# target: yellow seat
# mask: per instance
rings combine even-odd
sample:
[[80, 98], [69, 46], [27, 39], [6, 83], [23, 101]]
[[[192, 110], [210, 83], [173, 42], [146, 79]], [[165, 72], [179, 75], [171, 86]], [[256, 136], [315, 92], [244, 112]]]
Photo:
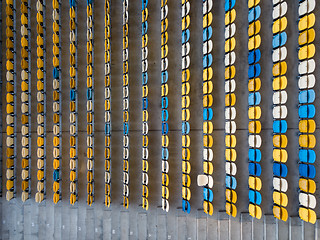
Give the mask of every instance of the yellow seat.
[[204, 28], [211, 25], [213, 18], [212, 12], [210, 12], [206, 14], [203, 16], [203, 28]]
[[70, 204], [73, 205], [75, 204], [76, 200], [76, 195], [72, 193], [70, 196]]
[[188, 109], [182, 109], [182, 120], [185, 121], [189, 121], [190, 117], [190, 110]]
[[316, 221], [316, 215], [314, 211], [313, 210], [302, 207], [300, 207], [299, 210], [299, 216], [303, 221], [313, 223], [313, 225]]
[[300, 120], [299, 125], [299, 131], [303, 133], [314, 133], [316, 128], [316, 124], [314, 120], [313, 119], [310, 119], [306, 120]]
[[184, 160], [188, 160], [186, 161], [190, 160], [190, 155], [191, 157], [190, 150], [189, 148], [182, 148], [182, 159]]
[[226, 147], [229, 147], [234, 148], [236, 145], [236, 136], [234, 135], [226, 135], [225, 140]]
[[[182, 30], [184, 30], [189, 27], [190, 23], [190, 17], [188, 14], [186, 17], [182, 18]], [[168, 23], [168, 18], [166, 18], [161, 22], [165, 22], [165, 27], [162, 27], [161, 25], [161, 32], [163, 32], [167, 31]], [[210, 21], [210, 16], [209, 14], [209, 20], [207, 21]], [[204, 24], [206, 24], [205, 22]], [[212, 15], [211, 16], [212, 18]], [[212, 22], [212, 19], [211, 20]]]
[[182, 187], [182, 198], [188, 200], [188, 202], [191, 198], [191, 193], [190, 188], [184, 187]]
[[204, 212], [209, 215], [211, 215], [209, 216], [213, 215], [213, 209], [214, 211], [212, 203], [207, 201], [204, 201], [203, 204]]
[[[190, 83], [188, 82], [184, 83], [182, 85], [182, 95], [188, 95], [190, 92]], [[168, 93], [168, 87], [166, 87], [166, 91], [165, 95], [169, 94]], [[164, 86], [163, 84], [162, 86]]]
[[298, 41], [300, 46], [303, 45], [307, 44], [308, 43], [312, 43], [315, 39], [315, 31], [312, 27], [311, 29], [308, 29], [300, 33], [299, 36]]
[[286, 207], [288, 203], [288, 198], [286, 194], [281, 192], [274, 191], [273, 194], [273, 199], [274, 203], [280, 206], [282, 206]]
[[248, 36], [250, 37], [254, 35], [259, 33], [261, 28], [261, 24], [260, 20], [258, 20], [253, 22], [249, 25], [248, 32]]
[[124, 206], [127, 210], [129, 206], [129, 199], [127, 197], [123, 196], [123, 208]]
[[168, 199], [169, 197], [169, 191], [168, 187], [164, 186], [162, 186], [162, 197]]
[[260, 206], [252, 204], [249, 204], [249, 214], [253, 217], [258, 218], [256, 219], [261, 219], [262, 215], [262, 211]]
[[273, 206], [273, 213], [274, 217], [278, 219], [283, 221], [287, 221], [288, 217], [288, 213], [286, 209], [282, 207], [277, 206]]
[[260, 133], [261, 131], [261, 122], [259, 121], [250, 121], [248, 125], [249, 134], [250, 133]]
[[237, 213], [237, 209], [235, 205], [231, 203], [227, 202], [226, 203], [226, 213], [231, 216], [234, 217], [236, 217]]
[[273, 67], [272, 72], [274, 77], [275, 76], [284, 75], [287, 71], [287, 64], [284, 60], [283, 62], [279, 62], [274, 64]]
[[213, 89], [213, 85], [212, 81], [207, 81], [203, 83], [203, 94], [208, 94], [212, 93]]
[[[6, 99], [7, 103], [12, 103], [14, 100], [14, 95], [10, 93], [9, 92], [6, 96]], [[7, 111], [9, 114], [8, 110]], [[10, 104], [9, 106], [11, 106]]]
[[10, 191], [13, 189], [14, 185], [14, 184], [13, 180], [7, 180], [6, 184], [6, 188], [9, 192]]
[[[211, 80], [213, 76], [213, 71], [212, 67], [208, 67], [210, 68], [205, 68], [203, 71], [203, 79], [204, 81]], [[189, 79], [190, 78], [185, 79], [187, 78], [184, 78], [184, 74], [183, 73], [182, 81], [185, 82], [183, 81], [188, 81]], [[188, 73], [189, 71], [189, 78], [190, 76], [190, 72], [188, 68], [187, 71]]]
[[260, 0], [248, 0], [248, 7], [249, 9], [259, 4], [260, 2]]
[[259, 191], [261, 190], [262, 186], [262, 182], [260, 178], [259, 177], [249, 176], [248, 182], [249, 186], [249, 188]]
[[255, 107], [250, 107], [248, 110], [248, 115], [249, 119], [260, 119], [261, 117], [261, 110], [260, 106], [253, 106]]
[[273, 90], [277, 91], [278, 90], [282, 90], [286, 88], [287, 86], [287, 80], [286, 76], [282, 76], [280, 77], [274, 78], [273, 82], [272, 86], [273, 84]]
[[190, 174], [191, 168], [190, 162], [188, 161], [182, 161], [182, 172], [188, 174]]
[[235, 66], [233, 65], [231, 66], [230, 66], [226, 68], [225, 69], [225, 79], [230, 79], [234, 78], [236, 71]]
[[283, 18], [277, 19], [277, 20], [273, 22], [273, 26], [272, 28], [273, 34], [277, 34], [275, 33], [281, 32], [285, 30], [287, 26], [287, 18], [285, 17], [281, 17]]
[[299, 187], [301, 191], [307, 192], [313, 194], [315, 193], [316, 189], [316, 184], [314, 180], [310, 179], [308, 179], [300, 178], [299, 181]]
[[42, 170], [38, 170], [37, 173], [37, 177], [38, 181], [40, 181], [44, 179], [44, 172]]
[[312, 58], [315, 54], [315, 45], [313, 44], [308, 44], [310, 45], [306, 45], [299, 49], [298, 55], [299, 59], [299, 60], [303, 60], [308, 58]]
[[308, 28], [310, 28], [314, 26], [315, 22], [315, 17], [314, 13], [310, 13], [312, 14], [309, 14], [305, 16], [299, 20], [298, 27], [299, 31], [302, 31]]
[[[188, 188], [190, 185], [191, 180], [190, 177], [189, 175], [183, 174], [182, 177], [183, 186], [187, 185]], [[169, 185], [169, 175], [165, 173], [162, 173], [162, 185], [167, 186]], [[190, 179], [190, 182], [187, 181], [189, 181]]]
[[37, 140], [37, 144], [39, 147], [44, 145], [44, 138], [42, 137], [38, 137]]
[[93, 173], [90, 171], [88, 171], [87, 174], [87, 182], [89, 182], [89, 183], [93, 181]]
[[60, 161], [58, 159], [54, 159], [53, 162], [53, 167], [55, 170], [59, 169], [60, 165]]
[[226, 94], [225, 97], [225, 106], [234, 106], [236, 102], [236, 95], [233, 93], [229, 94]]
[[314, 135], [310, 134], [305, 134], [307, 135], [300, 135], [299, 138], [299, 143], [300, 147], [309, 148], [314, 148], [316, 143], [316, 139]]
[[250, 51], [254, 49], [259, 48], [259, 47], [261, 43], [261, 36], [259, 35], [255, 35], [251, 37], [250, 36], [248, 43], [248, 47], [249, 51]]
[[213, 131], [213, 123], [210, 121], [205, 121], [203, 124], [203, 133], [206, 134], [211, 134]]
[[226, 189], [225, 193], [226, 197], [226, 201], [233, 203], [236, 203], [237, 201], [237, 195], [235, 191], [231, 189]]
[[206, 147], [211, 148], [213, 145], [213, 137], [210, 135], [204, 135], [203, 138], [203, 146]]
[[190, 147], [190, 136], [188, 135], [182, 135], [182, 146], [185, 147]]
[[277, 162], [286, 163], [288, 158], [288, 154], [286, 150], [284, 149], [273, 149], [273, 160]]
[[225, 43], [225, 52], [229, 52], [234, 50], [236, 45], [236, 42], [235, 37], [233, 37], [231, 38], [226, 40]]
[[59, 190], [60, 188], [60, 186], [59, 182], [54, 182], [53, 185], [53, 190], [56, 194]]
[[206, 161], [204, 161], [203, 164], [203, 170], [205, 174], [212, 175], [213, 173], [213, 166], [212, 162]]
[[273, 146], [279, 148], [286, 148], [288, 141], [287, 136], [285, 135], [274, 135], [273, 138]]
[[76, 180], [76, 172], [74, 171], [70, 171], [70, 181], [75, 182]]
[[225, 157], [227, 161], [234, 161], [232, 162], [236, 161], [237, 155], [236, 150], [234, 149], [226, 149], [225, 152]]
[[225, 25], [228, 25], [234, 22], [236, 17], [236, 13], [235, 9], [231, 9], [233, 10], [227, 12], [225, 15]]
[[56, 193], [54, 193], [53, 198], [54, 205], [55, 204], [57, 204], [58, 203], [60, 199], [60, 195]]

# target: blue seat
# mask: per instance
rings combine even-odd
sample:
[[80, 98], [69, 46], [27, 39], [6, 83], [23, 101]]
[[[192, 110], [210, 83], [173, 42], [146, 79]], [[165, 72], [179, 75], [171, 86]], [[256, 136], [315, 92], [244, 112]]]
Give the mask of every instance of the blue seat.
[[287, 39], [287, 35], [286, 32], [282, 32], [273, 36], [273, 40], [272, 42], [273, 48], [277, 48], [282, 46], [286, 43]]
[[249, 162], [250, 161], [260, 162], [261, 160], [261, 153], [260, 149], [256, 149], [250, 148], [248, 154], [249, 158]]
[[212, 36], [212, 27], [210, 26], [206, 28], [203, 30], [203, 41], [205, 41], [209, 40]]
[[248, 167], [249, 171], [249, 175], [258, 176], [262, 175], [261, 174], [261, 170], [262, 172], [260, 164], [258, 163], [249, 162], [249, 166]]
[[253, 65], [249, 65], [248, 74], [248, 78], [252, 78], [257, 77], [259, 76], [261, 72], [261, 68], [260, 64], [257, 64]]
[[59, 175], [59, 169], [58, 171], [57, 169], [53, 171], [53, 180], [56, 182], [60, 180]]
[[105, 126], [105, 134], [110, 135], [111, 129], [110, 131], [111, 127], [110, 123], [106, 123]]
[[187, 29], [183, 31], [182, 34], [182, 44], [183, 44], [189, 41], [190, 37], [190, 31], [191, 30]]
[[261, 13], [261, 9], [259, 5], [255, 7], [250, 9], [248, 15], [248, 20], [250, 24], [251, 22], [256, 20], [260, 17]]
[[167, 83], [168, 79], [168, 74], [167, 70], [166, 70], [162, 72], [161, 75], [161, 83], [163, 84]]
[[147, 6], [148, 4], [148, 0], [143, 0], [142, 3], [142, 10], [144, 10]]
[[302, 118], [313, 118], [315, 115], [315, 108], [313, 104], [309, 104], [311, 105], [305, 105], [299, 106], [299, 111], [298, 109], [299, 117]]
[[73, 7], [75, 7], [76, 3], [75, 4], [75, 0], [69, 0], [70, 8]]
[[87, 5], [92, 4], [92, 1], [94, 0], [87, 0]]
[[162, 117], [162, 121], [168, 121], [169, 113], [168, 115], [168, 110], [166, 109], [162, 109], [161, 115]]
[[260, 205], [262, 201], [262, 198], [260, 192], [252, 190], [249, 190], [249, 201], [254, 204]]
[[251, 105], [259, 105], [261, 101], [261, 94], [258, 92], [252, 92], [254, 93], [250, 93], [248, 97], [248, 104]]
[[128, 135], [129, 131], [129, 127], [128, 123], [123, 123], [123, 131], [124, 135]]
[[168, 123], [164, 122], [163, 124], [162, 122], [162, 135], [167, 135], [168, 133]]
[[312, 89], [308, 90], [302, 91], [299, 93], [299, 102], [300, 104], [307, 103], [313, 103], [315, 99], [315, 91]]
[[225, 1], [225, 12], [229, 11], [230, 10], [234, 7], [236, 0], [227, 0], [229, 1]]
[[54, 67], [56, 68], [53, 68], [53, 77], [54, 79], [58, 79], [59, 77], [59, 72], [58, 68]]
[[142, 100], [142, 110], [147, 110], [148, 108], [148, 98], [144, 97]]
[[273, 173], [275, 176], [282, 177], [286, 177], [288, 172], [287, 166], [285, 164], [279, 163], [273, 163]]
[[249, 52], [248, 57], [248, 61], [249, 65], [251, 65], [260, 61], [261, 55], [261, 51], [258, 49], [250, 51]]
[[142, 75], [142, 84], [145, 85], [148, 83], [148, 73], [147, 72], [143, 72]]
[[71, 89], [70, 92], [70, 99], [71, 101], [75, 101], [76, 92], [75, 91]]
[[168, 160], [169, 156], [169, 152], [167, 148], [162, 148], [162, 159], [164, 160]]
[[316, 159], [316, 154], [314, 150], [310, 149], [300, 149], [299, 152], [299, 159], [301, 162], [308, 163], [314, 163]]
[[87, 91], [87, 100], [92, 100], [92, 96], [93, 90], [92, 88], [88, 88]]
[[276, 133], [286, 133], [287, 131], [287, 124], [286, 120], [277, 120], [273, 122], [273, 131]]
[[213, 117], [213, 110], [210, 108], [204, 108], [203, 111], [203, 120], [206, 121], [211, 121]]
[[212, 54], [209, 53], [209, 54], [204, 55], [203, 60], [203, 68], [206, 68], [211, 66], [212, 65], [213, 57], [212, 59]]
[[234, 176], [226, 175], [226, 188], [235, 189], [236, 189], [237, 183], [236, 178]]
[[190, 126], [189, 122], [182, 122], [182, 135], [186, 135], [189, 134], [190, 130]]
[[147, 21], [146, 21], [142, 23], [142, 35], [145, 35], [147, 33], [148, 29], [148, 25]]
[[182, 207], [183, 211], [188, 213], [189, 214], [191, 210], [190, 204], [187, 200], [183, 199], [182, 202]]
[[309, 178], [314, 178], [316, 174], [316, 170], [314, 166], [313, 165], [305, 164], [299, 164], [299, 173], [302, 177]]
[[212, 202], [213, 200], [213, 191], [210, 189], [206, 187], [204, 187], [203, 191], [204, 199], [205, 201], [209, 201]]
[[168, 98], [166, 97], [162, 97], [161, 102], [161, 108], [163, 109], [167, 109], [168, 105]]

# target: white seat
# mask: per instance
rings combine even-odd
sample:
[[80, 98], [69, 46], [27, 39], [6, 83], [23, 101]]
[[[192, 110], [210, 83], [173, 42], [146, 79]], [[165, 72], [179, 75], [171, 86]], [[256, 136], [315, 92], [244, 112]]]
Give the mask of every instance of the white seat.
[[234, 120], [236, 116], [236, 111], [235, 107], [229, 107], [225, 108], [225, 119], [228, 120]]
[[27, 97], [29, 97], [27, 93], [26, 92], [22, 92], [21, 95], [21, 101], [22, 103], [27, 102], [28, 102], [29, 98]]
[[54, 102], [53, 105], [53, 112], [59, 112], [60, 108], [59, 103], [58, 102]]
[[160, 14], [161, 20], [165, 19], [167, 17], [168, 11], [168, 5], [165, 5], [165, 6], [161, 8], [161, 10]]
[[225, 132], [228, 134], [234, 134], [236, 131], [236, 123], [233, 121], [227, 121], [225, 124]]
[[55, 90], [59, 89], [59, 85], [60, 85], [58, 80], [56, 79], [54, 79], [53, 82], [53, 89], [55, 89]]
[[27, 135], [29, 132], [29, 128], [25, 126], [22, 126], [21, 129], [22, 135]]
[[167, 69], [168, 63], [168, 59], [167, 58], [163, 58], [162, 60], [161, 58], [161, 71], [165, 71]]
[[23, 158], [27, 158], [29, 155], [29, 148], [22, 148], [22, 156]]
[[213, 5], [213, 1], [211, 0], [205, 0], [207, 1], [203, 2], [203, 15], [211, 11]]
[[144, 159], [148, 159], [149, 153], [148, 148], [142, 148], [142, 158]]
[[125, 185], [124, 183], [123, 188], [123, 195], [127, 197], [129, 196], [129, 189], [128, 185]]
[[124, 159], [128, 159], [129, 153], [129, 152], [128, 148], [123, 148], [123, 157]]
[[58, 21], [59, 19], [59, 14], [57, 10], [55, 9], [54, 8], [52, 15], [52, 17], [54, 21]]
[[182, 58], [182, 69], [186, 69], [190, 67], [190, 56], [186, 56]]
[[70, 113], [69, 120], [70, 118], [70, 123], [75, 123], [76, 117], [75, 113]]
[[87, 163], [87, 170], [92, 170], [93, 168], [93, 161], [92, 160], [88, 160]]
[[76, 191], [76, 183], [74, 182], [70, 182], [70, 193], [75, 193]]
[[123, 136], [123, 145], [124, 147], [128, 147], [129, 145], [129, 137], [127, 136]]
[[44, 166], [44, 160], [40, 159], [38, 159], [37, 163], [37, 167], [38, 169], [42, 169]]
[[169, 212], [169, 201], [166, 199], [162, 198], [162, 209], [167, 212]]
[[128, 99], [123, 99], [123, 109], [128, 110], [129, 106], [129, 103]]
[[212, 161], [213, 159], [213, 150], [210, 148], [207, 148], [203, 149], [203, 159], [207, 161]]
[[110, 122], [111, 120], [111, 116], [110, 111], [106, 111], [108, 112], [105, 112], [105, 120], [106, 122]]
[[148, 135], [148, 123], [147, 122], [143, 122], [142, 130], [142, 134], [146, 135], [147, 133]]
[[229, 80], [225, 81], [225, 91], [226, 93], [233, 92], [234, 92], [236, 87], [236, 83], [234, 79]]
[[70, 125], [70, 133], [71, 135], [75, 135], [76, 131], [76, 129], [75, 125]]
[[59, 158], [60, 154], [60, 150], [58, 148], [54, 148], [53, 150], [53, 154], [54, 158]]
[[205, 41], [207, 42], [203, 43], [203, 53], [204, 55], [209, 53], [211, 52], [213, 48], [213, 44], [212, 40], [208, 40], [210, 41]]
[[149, 181], [148, 174], [144, 172], [142, 174], [142, 184], [147, 185], [148, 185], [148, 179]]
[[226, 54], [225, 55], [225, 66], [233, 65], [234, 64], [236, 59], [236, 55], [234, 51], [230, 52]]
[[38, 203], [42, 202], [44, 198], [44, 194], [40, 192], [37, 192], [35, 196], [35, 201]]
[[145, 60], [148, 56], [148, 47], [143, 47], [145, 48], [142, 48], [141, 52], [142, 50], [142, 60]]
[[262, 140], [261, 141], [261, 136], [259, 135], [249, 135], [248, 139], [249, 147], [258, 148], [262, 147], [261, 146]]
[[44, 149], [42, 148], [38, 148], [37, 151], [37, 156], [38, 158], [42, 158], [44, 155]]
[[189, 2], [184, 2], [186, 3], [182, 5], [182, 18], [186, 17], [186, 15], [188, 15], [190, 11], [190, 2], [188, 1]]
[[304, 1], [299, 4], [299, 8], [298, 10], [299, 16], [302, 16], [308, 13], [311, 13], [315, 8], [315, 4], [316, 6], [315, 0], [306, 0]]
[[315, 78], [314, 74], [309, 74], [311, 75], [305, 75], [300, 77], [298, 83], [299, 89], [312, 88], [315, 86]]
[[288, 185], [286, 179], [277, 177], [273, 177], [273, 188], [278, 191], [281, 192], [279, 191], [283, 192], [286, 192], [288, 188]]
[[182, 56], [185, 56], [189, 54], [190, 52], [190, 44], [191, 43], [187, 42], [186, 43], [182, 45]]
[[164, 173], [168, 173], [169, 171], [169, 165], [168, 161], [162, 161], [162, 172]]
[[[24, 70], [22, 70], [21, 73], [21, 79], [25, 81], [26, 80], [28, 80], [28, 73]], [[25, 28], [24, 24], [21, 28]]]
[[[111, 179], [111, 176], [109, 172], [105, 172], [105, 181], [106, 183], [110, 183]], [[126, 172], [125, 174], [127, 174]]]
[[9, 125], [13, 123], [14, 121], [14, 117], [10, 115], [7, 115], [6, 118], [6, 123]]
[[315, 70], [315, 68], [316, 64], [314, 59], [309, 59], [311, 60], [306, 60], [299, 63], [298, 67], [298, 71], [300, 75], [313, 73]]
[[197, 177], [197, 185], [200, 186], [204, 186], [208, 185], [209, 188], [212, 188], [213, 186], [213, 180], [212, 176], [203, 174], [199, 175]]
[[6, 140], [6, 145], [9, 147], [13, 145], [14, 143], [14, 138], [10, 137], [7, 137]]
[[23, 191], [21, 195], [21, 200], [24, 202], [29, 199], [29, 193], [25, 191]]
[[13, 81], [13, 74], [11, 72], [7, 71], [6, 76], [6, 80], [9, 81]]
[[6, 172], [6, 178], [9, 179], [13, 178], [14, 176], [14, 171], [11, 169], [7, 169]]
[[124, 86], [123, 89], [123, 97], [128, 97], [129, 93], [129, 89], [128, 86]]
[[37, 191], [40, 192], [44, 190], [44, 183], [40, 181], [38, 181], [37, 184]]
[[272, 59], [274, 63], [277, 62], [285, 60], [287, 56], [287, 49], [284, 45], [283, 47], [278, 48], [274, 50], [273, 51], [272, 55]]
[[73, 159], [71, 159], [69, 165], [69, 166], [71, 170], [75, 170], [76, 168], [76, 161]]
[[287, 102], [287, 98], [288, 96], [286, 91], [284, 90], [280, 91], [277, 91], [273, 93], [273, 104], [285, 104]]
[[236, 164], [234, 162], [226, 161], [225, 167], [226, 171], [226, 174], [233, 175], [233, 176], [236, 175], [237, 169]]
[[235, 23], [232, 23], [225, 27], [225, 39], [227, 39], [233, 37], [236, 31], [236, 27]]
[[28, 113], [28, 105], [24, 103], [22, 103], [21, 106], [21, 111], [23, 114]]
[[278, 118], [285, 119], [287, 116], [287, 107], [285, 106], [275, 106], [273, 109], [273, 117], [276, 119], [280, 119]]
[[[287, 3], [282, 0], [273, 0], [273, 4], [274, 6], [275, 4], [276, 6], [273, 7], [273, 19], [276, 19], [285, 15], [287, 11], [288, 5], [287, 7]], [[283, 2], [280, 4], [277, 3]], [[277, 5], [276, 4], [277, 4], [279, 5]]]
[[25, 169], [22, 169], [21, 176], [23, 180], [24, 180], [28, 179], [29, 175], [29, 171]]
[[37, 123], [40, 124], [44, 123], [44, 116], [40, 114], [38, 114], [37, 117]]
[[93, 144], [93, 138], [91, 136], [87, 136], [87, 146], [91, 147]]
[[6, 194], [6, 200], [8, 201], [12, 199], [14, 195], [15, 194], [11, 191], [7, 191]]
[[37, 101], [40, 102], [44, 100], [44, 94], [40, 92], [37, 92]]

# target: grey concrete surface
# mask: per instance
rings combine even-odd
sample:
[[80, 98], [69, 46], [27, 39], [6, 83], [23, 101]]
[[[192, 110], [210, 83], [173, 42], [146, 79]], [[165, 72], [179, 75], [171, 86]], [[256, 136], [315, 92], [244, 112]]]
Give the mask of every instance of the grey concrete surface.
[[[47, 130], [47, 200], [37, 205], [34, 200], [36, 189], [36, 137], [32, 137], [32, 160], [31, 199], [25, 203], [21, 203], [21, 155], [17, 160], [17, 198], [10, 202], [6, 202], [4, 193], [0, 199], [0, 239], [215, 239], [320, 239], [319, 226], [302, 223], [298, 216], [298, 130], [297, 41], [298, 1], [288, 1], [288, 67], [288, 117], [289, 159], [287, 163], [289, 170], [288, 210], [290, 218], [287, 223], [279, 222], [272, 217], [272, 131], [272, 63], [271, 59], [272, 39], [272, 1], [261, 1], [262, 43], [260, 48], [263, 53], [261, 78], [262, 82], [262, 149], [262, 210], [264, 215], [261, 220], [252, 219], [248, 214], [248, 185], [247, 100], [247, 40], [247, 0], [237, 0], [236, 64], [237, 98], [237, 146], [238, 216], [234, 219], [225, 214], [224, 111], [224, 0], [214, 1], [213, 18], [214, 118], [214, 162], [214, 201], [214, 216], [207, 216], [202, 213], [202, 189], [196, 186], [196, 178], [202, 169], [202, 1], [191, 1], [190, 23], [191, 91], [191, 134], [191, 187], [192, 197], [190, 201], [192, 210], [188, 216], [181, 211], [181, 94], [181, 18], [180, 1], [168, 1], [169, 9], [169, 56], [169, 90], [170, 186], [170, 212], [166, 213], [161, 210], [161, 119], [160, 92], [160, 1], [149, 0], [149, 45], [149, 153], [149, 212], [141, 209], [141, 122], [142, 118], [141, 89], [141, 0], [129, 0], [129, 66], [130, 88], [130, 206], [128, 211], [121, 206], [122, 198], [122, 16], [122, 3], [118, 0], [111, 0], [112, 48], [112, 203], [109, 209], [104, 206], [104, 88], [103, 46], [104, 34], [104, 18], [103, 0], [95, 0], [95, 138], [95, 201], [92, 207], [86, 206], [86, 109], [85, 105], [86, 97], [85, 65], [86, 61], [86, 21], [86, 1], [79, 1], [78, 18], [79, 132], [79, 202], [74, 206], [69, 206], [69, 76], [69, 26], [68, 1], [62, 1], [62, 115], [62, 201], [53, 206], [52, 151], [52, 37], [51, 2], [47, 0]], [[32, 111], [36, 111], [36, 66], [35, 17], [33, 14], [31, 24], [32, 30]], [[2, 158], [0, 184], [5, 190], [5, 148], [0, 148]], [[36, 136], [36, 115], [32, 114], [32, 136]], [[5, 94], [1, 94], [2, 98], [0, 113], [5, 113]], [[20, 105], [20, 82], [18, 77], [17, 105]], [[316, 101], [316, 123], [319, 118], [320, 103]], [[5, 78], [5, 65], [1, 65], [2, 82]], [[5, 126], [3, 124], [1, 141], [5, 143]], [[5, 1], [2, 1], [2, 17], [5, 13]], [[19, 110], [17, 115], [19, 131], [21, 114]], [[17, 15], [20, 16], [20, 6], [17, 0]], [[320, 7], [316, 6], [315, 14], [319, 16]], [[17, 53], [19, 60], [20, 48], [17, 43]], [[320, 28], [320, 21], [316, 21], [316, 29]], [[320, 41], [320, 34], [316, 34], [316, 42]], [[5, 43], [0, 47], [5, 54]], [[18, 131], [17, 138], [19, 144], [21, 135]], [[320, 50], [317, 44], [316, 60]], [[316, 168], [319, 173], [320, 166], [317, 161]], [[5, 93], [5, 84], [0, 90]], [[16, 41], [20, 44], [20, 33]], [[315, 136], [320, 137], [318, 128]], [[17, 152], [22, 150], [18, 143]], [[18, 60], [17, 71], [21, 69]], [[2, 28], [2, 38], [6, 29]], [[315, 75], [320, 74], [318, 67]], [[20, 21], [19, 16], [17, 21], [19, 27]], [[2, 61], [6, 60], [3, 53]], [[3, 123], [6, 116], [2, 115]]]

